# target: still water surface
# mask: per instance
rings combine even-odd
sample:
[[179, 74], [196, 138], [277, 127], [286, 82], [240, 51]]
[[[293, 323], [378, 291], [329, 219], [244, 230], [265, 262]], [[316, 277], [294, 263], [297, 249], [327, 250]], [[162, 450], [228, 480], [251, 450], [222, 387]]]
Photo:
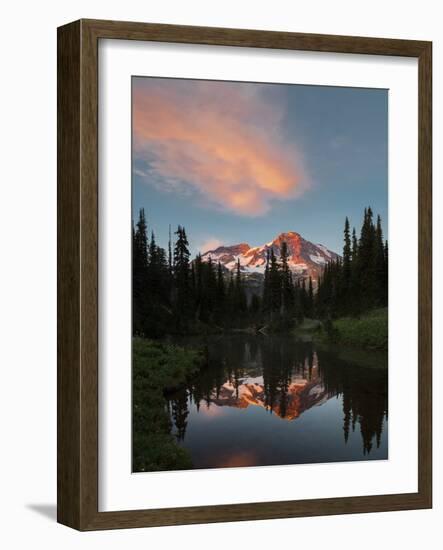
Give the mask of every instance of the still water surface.
[[210, 468], [388, 459], [388, 376], [386, 355], [372, 352], [356, 352], [341, 348], [322, 349], [309, 342], [296, 341], [292, 336], [262, 336], [234, 335], [209, 337], [203, 341], [189, 338], [179, 340], [180, 345], [196, 347], [204, 345], [209, 363], [185, 388], [168, 396], [168, 405], [175, 435], [180, 445], [189, 450], [195, 468]]

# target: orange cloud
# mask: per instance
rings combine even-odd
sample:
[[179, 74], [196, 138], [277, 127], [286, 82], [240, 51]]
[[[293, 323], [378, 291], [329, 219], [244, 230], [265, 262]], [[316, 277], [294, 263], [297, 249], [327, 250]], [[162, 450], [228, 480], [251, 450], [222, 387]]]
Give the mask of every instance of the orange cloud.
[[166, 190], [172, 189], [184, 192], [195, 192], [210, 205], [244, 215], [261, 215], [268, 211], [273, 200], [283, 200], [296, 197], [305, 188], [305, 179], [300, 156], [294, 143], [288, 142], [284, 135], [283, 124], [285, 115], [284, 102], [276, 86], [271, 85], [139, 78], [135, 81], [133, 89], [133, 135], [134, 157], [136, 163], [145, 162], [146, 170], [137, 172]]
[[223, 241], [217, 238], [213, 237], [209, 237], [201, 243], [197, 243], [196, 248], [203, 253], [207, 252], [208, 251], [214, 250], [223, 245]]

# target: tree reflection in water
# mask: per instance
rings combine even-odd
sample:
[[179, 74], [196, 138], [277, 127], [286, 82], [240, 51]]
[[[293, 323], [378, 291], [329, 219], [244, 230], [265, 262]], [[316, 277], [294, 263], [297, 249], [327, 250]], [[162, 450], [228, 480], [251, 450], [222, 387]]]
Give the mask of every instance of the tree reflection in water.
[[[205, 350], [207, 354], [207, 366], [185, 387], [167, 397], [168, 406], [176, 437], [180, 442], [185, 440], [190, 407], [194, 405], [198, 411], [202, 406], [206, 412], [212, 407], [234, 407], [238, 409], [259, 406], [286, 422], [293, 422], [311, 408], [321, 406], [331, 399], [341, 397], [343, 408], [343, 442], [348, 443], [350, 432], [360, 428], [363, 456], [369, 455], [374, 446], [379, 447], [384, 423], [388, 413], [388, 381], [386, 356], [367, 352], [356, 353], [341, 349], [324, 349], [316, 347], [312, 342], [301, 342], [286, 336], [257, 337], [240, 335], [234, 336], [213, 337], [205, 341]], [[198, 342], [188, 339], [180, 345], [197, 346]]]

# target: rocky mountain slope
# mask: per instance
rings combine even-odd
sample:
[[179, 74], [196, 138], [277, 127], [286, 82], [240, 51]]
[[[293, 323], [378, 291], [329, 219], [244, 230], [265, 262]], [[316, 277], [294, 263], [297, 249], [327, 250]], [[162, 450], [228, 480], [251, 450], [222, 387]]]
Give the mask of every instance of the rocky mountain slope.
[[288, 264], [295, 277], [313, 277], [314, 284], [326, 263], [339, 257], [336, 253], [319, 244], [315, 244], [305, 239], [298, 233], [291, 231], [280, 234], [272, 241], [261, 246], [251, 247], [246, 242], [230, 246], [221, 246], [202, 255], [203, 261], [209, 261], [210, 257], [213, 262], [222, 264], [229, 271], [235, 270], [238, 261], [240, 262], [241, 272], [250, 275], [264, 274], [266, 265], [267, 252], [273, 250], [275, 255], [279, 259], [281, 246], [283, 242], [287, 243], [289, 255]]

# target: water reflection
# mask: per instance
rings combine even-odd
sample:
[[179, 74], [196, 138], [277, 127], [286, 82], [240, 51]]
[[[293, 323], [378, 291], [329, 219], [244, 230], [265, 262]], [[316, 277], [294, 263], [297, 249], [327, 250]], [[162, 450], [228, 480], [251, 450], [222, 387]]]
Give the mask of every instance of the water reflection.
[[[387, 458], [387, 442], [388, 384], [386, 357], [369, 353], [356, 354], [342, 349], [321, 349], [308, 342], [299, 342], [288, 336], [258, 337], [240, 335], [207, 339], [204, 343], [207, 356], [207, 367], [190, 383], [179, 391], [167, 396], [169, 411], [177, 440], [192, 453], [194, 467], [210, 467], [297, 463]], [[180, 344], [194, 346], [202, 343], [187, 339]]]

